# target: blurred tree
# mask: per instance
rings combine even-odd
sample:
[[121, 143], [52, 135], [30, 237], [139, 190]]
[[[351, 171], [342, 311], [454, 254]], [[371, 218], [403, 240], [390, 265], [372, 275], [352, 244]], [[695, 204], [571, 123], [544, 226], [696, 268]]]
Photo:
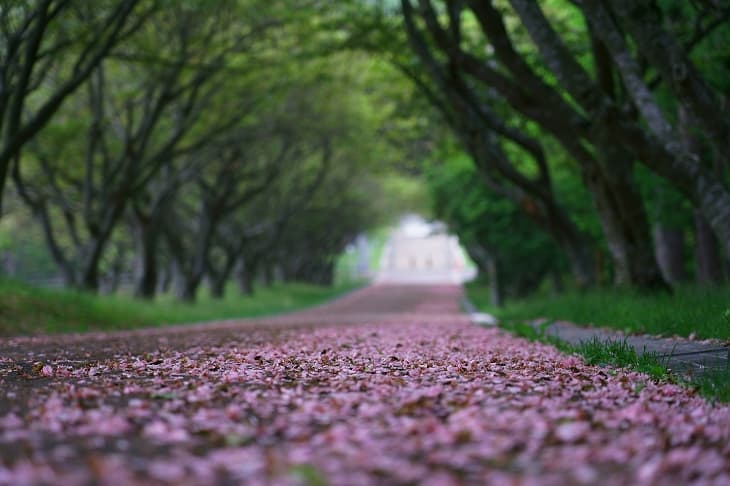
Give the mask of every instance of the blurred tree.
[[[216, 121], [192, 134], [193, 129], [221, 87], [216, 76], [223, 67], [227, 56], [244, 45], [244, 37], [227, 30], [224, 22], [232, 13], [218, 3], [213, 11], [205, 1], [157, 11], [138, 32], [96, 67], [88, 81], [85, 96], [80, 92], [31, 145], [29, 155], [23, 159], [24, 170], [17, 164], [13, 175], [19, 192], [42, 225], [51, 253], [61, 269], [69, 285], [95, 291], [99, 284], [99, 263], [112, 234], [132, 199], [143, 191], [164, 165], [199, 146], [240, 116], [219, 114]], [[68, 246], [59, 238], [54, 210], [61, 214]], [[158, 197], [166, 197], [163, 188]], [[84, 132], [86, 137], [73, 136]]]
[[66, 0], [8, 0], [0, 9], [0, 204], [1, 211], [5, 184], [11, 164], [16, 161], [23, 147], [46, 126], [68, 96], [76, 91], [111, 50], [141, 27], [155, 6], [155, 2], [146, 2], [138, 9], [139, 0], [99, 1], [92, 5]]
[[[730, 123], [720, 107], [717, 95], [690, 59], [685, 49], [663, 25], [663, 18], [653, 1], [636, 2], [618, 1], [609, 6], [599, 1], [582, 2], [580, 6], [592, 30], [609, 56], [635, 112], [627, 110], [590, 76], [565, 46], [559, 34], [535, 2], [524, 0], [510, 0], [511, 5], [528, 31], [544, 61], [561, 86], [590, 118], [595, 134], [610, 144], [621, 144], [641, 162], [675, 186], [700, 209], [725, 245], [730, 249], [730, 189], [701, 163], [698, 154], [689, 152], [690, 147], [682, 143], [677, 131], [656, 101], [645, 78], [641, 63], [645, 59], [657, 70], [672, 92], [705, 129], [705, 133], [724, 160], [727, 147], [720, 139], [726, 140]], [[636, 45], [639, 55], [632, 52], [627, 37]], [[640, 115], [644, 125], [637, 123], [636, 114]]]
[[535, 290], [549, 273], [559, 275], [564, 264], [560, 256], [560, 250], [544, 231], [540, 228], [509, 200], [492, 191], [484, 184], [466, 155], [457, 155], [431, 167], [427, 178], [431, 189], [435, 215], [446, 222], [457, 235], [482, 275], [486, 276], [490, 284], [492, 305], [502, 306], [504, 296], [521, 297]]

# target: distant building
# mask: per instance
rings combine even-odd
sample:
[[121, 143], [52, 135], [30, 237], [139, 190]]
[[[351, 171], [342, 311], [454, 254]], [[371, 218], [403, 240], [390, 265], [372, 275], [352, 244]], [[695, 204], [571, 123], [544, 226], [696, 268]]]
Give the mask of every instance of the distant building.
[[384, 250], [380, 270], [375, 281], [381, 283], [461, 283], [474, 277], [475, 270], [468, 268], [464, 252], [461, 248], [456, 237], [446, 233], [446, 227], [441, 223], [430, 223], [418, 216], [409, 215], [403, 218], [397, 230], [393, 232]]

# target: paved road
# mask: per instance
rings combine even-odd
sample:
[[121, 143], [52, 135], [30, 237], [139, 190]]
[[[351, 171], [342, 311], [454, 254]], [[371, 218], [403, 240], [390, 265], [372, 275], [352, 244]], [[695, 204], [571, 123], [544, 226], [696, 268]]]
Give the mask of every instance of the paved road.
[[730, 408], [707, 403], [683, 388], [652, 383], [638, 373], [586, 366], [576, 357], [562, 355], [550, 347], [517, 339], [497, 329], [472, 326], [458, 310], [461, 291], [458, 286], [371, 286], [318, 309], [273, 318], [113, 334], [0, 340], [0, 484], [346, 484], [687, 484], [730, 484]]

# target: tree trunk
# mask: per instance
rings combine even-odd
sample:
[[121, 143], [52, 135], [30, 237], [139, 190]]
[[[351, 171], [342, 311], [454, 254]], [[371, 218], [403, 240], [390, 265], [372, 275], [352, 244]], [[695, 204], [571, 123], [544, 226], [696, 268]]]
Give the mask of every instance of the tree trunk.
[[[401, 4], [407, 33], [412, 48], [425, 65], [428, 73], [444, 97], [442, 101], [423, 83], [417, 84], [442, 112], [473, 158], [476, 166], [487, 183], [495, 191], [511, 200], [521, 208], [526, 209], [522, 202], [529, 201], [528, 208], [538, 209], [534, 213], [528, 209], [526, 213], [552, 236], [566, 252], [571, 262], [571, 268], [580, 287], [591, 286], [596, 282], [586, 237], [582, 235], [552, 193], [549, 173], [539, 142], [522, 134], [517, 134], [506, 125], [481, 101], [483, 97], [472, 92], [468, 84], [454, 72], [454, 64], [450, 63], [448, 67], [441, 66], [436, 57], [430, 53], [428, 43], [419, 32], [413, 17], [413, 9], [409, 1], [403, 0]], [[540, 171], [539, 180], [531, 180], [514, 167], [502, 151], [496, 135], [506, 138], [524, 148], [533, 156]], [[449, 57], [454, 55], [454, 48], [444, 41], [448, 36], [440, 35], [436, 13], [431, 9], [426, 9], [425, 21], [435, 40]], [[498, 183], [490, 184], [488, 171], [496, 171], [513, 189], [500, 190]], [[501, 88], [510, 87], [515, 84], [508, 81], [501, 84]], [[473, 66], [484, 67], [483, 63], [477, 60]], [[503, 76], [496, 75], [498, 83], [505, 80]], [[489, 2], [470, 2], [485, 6]], [[575, 138], [574, 130], [569, 130], [571, 138]], [[463, 56], [457, 55], [458, 61], [464, 61]], [[490, 77], [488, 90], [495, 77]], [[509, 54], [510, 60], [517, 57]], [[539, 110], [544, 113], [551, 110]]]
[[265, 287], [270, 288], [273, 284], [275, 279], [274, 274], [274, 269], [272, 264], [268, 263], [263, 266], [263, 283]]
[[111, 271], [102, 277], [100, 285], [100, 293], [107, 295], [111, 295], [117, 292], [122, 282], [123, 265], [121, 261], [117, 261], [112, 266]]
[[319, 280], [321, 285], [331, 287], [334, 283], [334, 262], [328, 261], [322, 264], [320, 272], [321, 276]]
[[605, 147], [600, 154], [602, 161], [601, 166], [582, 165], [585, 180], [591, 191], [614, 267], [614, 284], [619, 285], [632, 285], [649, 290], [669, 288], [662, 275], [655, 257], [648, 221], [641, 196], [633, 181], [631, 156], [621, 149]]
[[234, 271], [235, 279], [238, 285], [240, 293], [243, 295], [249, 296], [253, 295], [255, 291], [254, 284], [255, 273], [254, 266], [249, 263], [247, 264], [244, 259], [240, 259]]
[[[594, 129], [603, 132], [599, 139], [614, 145], [619, 144], [633, 153], [639, 161], [657, 174], [665, 178], [690, 199], [696, 207], [700, 209], [720, 239], [726, 251], [730, 253], [730, 192], [720, 180], [698, 161], [696, 155], [686, 151], [680, 139], [649, 116], [644, 119], [652, 128], [648, 131], [633, 119], [621, 113], [620, 109], [598, 88], [552, 28], [537, 3], [531, 0], [509, 0], [540, 51], [543, 58], [560, 83], [591, 118]], [[672, 62], [662, 61], [657, 44], [650, 46], [652, 41], [647, 36], [649, 31], [657, 33], [652, 19], [647, 20], [646, 30], [627, 14], [637, 7], [636, 13], [651, 15], [648, 7], [642, 11], [648, 2], [642, 0], [641, 5], [624, 0], [615, 4], [623, 19], [631, 27], [634, 39], [641, 39], [640, 49], [652, 48], [648, 54], [657, 65], [657, 69], [671, 69]], [[680, 98], [691, 103], [696, 108], [702, 105], [703, 110], [689, 109], [693, 114], [704, 122], [721, 119], [716, 117], [712, 101], [704, 96], [706, 89], [695, 79], [692, 64], [683, 60], [679, 62], [686, 75], [683, 79], [689, 83], [686, 87], [699, 90], [676, 92]], [[723, 120], [722, 122], [708, 124], [708, 133], [726, 133], [730, 122]], [[676, 53], [674, 45], [666, 44], [668, 52]], [[666, 37], [657, 37], [657, 41], [665, 43]], [[602, 142], [602, 148], [612, 146]], [[621, 73], [626, 77], [628, 70]], [[711, 137], [716, 143], [718, 137]], [[645, 104], [637, 103], [640, 108]], [[699, 103], [701, 96], [704, 101]]]
[[181, 275], [180, 276], [176, 283], [177, 283], [175, 293], [177, 299], [181, 301], [191, 303], [195, 301], [198, 287], [199, 285], [199, 280]]
[[191, 281], [190, 285], [198, 286], [205, 275], [208, 268], [208, 259], [210, 251], [212, 239], [214, 234], [216, 221], [212, 216], [212, 211], [207, 202], [203, 201], [198, 220], [198, 227], [190, 269], [190, 273], [189, 280]]
[[705, 284], [714, 284], [723, 282], [723, 268], [722, 259], [717, 242], [712, 230], [701, 212], [697, 210], [694, 217], [695, 223], [695, 236], [696, 244], [695, 248], [696, 258], [696, 279], [698, 283]]
[[[586, 130], [584, 121], [555, 91], [533, 75], [529, 66], [516, 59], [511, 47], [505, 48], [510, 42], [505, 30], [492, 20], [500, 15], [488, 2], [470, 2], [502, 60], [520, 82], [525, 82], [531, 92], [515, 97], [512, 83], [500, 84], [498, 88], [511, 104], [554, 134], [583, 167], [584, 172], [592, 172], [596, 204], [616, 268], [619, 282], [646, 288], [669, 288], [663, 279], [654, 257], [649, 227], [641, 199], [631, 179], [631, 155], [617, 148], [608, 128], [610, 121], [599, 120]], [[535, 41], [539, 46], [548, 65], [567, 89], [578, 92], [577, 101], [589, 105], [586, 109], [596, 111], [602, 107], [590, 105], [597, 99], [602, 101], [611, 95], [610, 90], [604, 92], [593, 86], [593, 81], [574, 60], [551, 30], [535, 3], [512, 0], [512, 4]], [[565, 244], [574, 242], [575, 230], [569, 218], [558, 217], [555, 202], [543, 199], [551, 233], [566, 251], [571, 260], [571, 266], [580, 282], [589, 276], [595, 278], [589, 252]], [[500, 81], [499, 75], [471, 64], [472, 74], [485, 81]], [[580, 137], [588, 137], [596, 146], [605, 168], [601, 170], [599, 164], [581, 142]], [[561, 121], [555, 121], [554, 113], [564, 114]], [[444, 46], [448, 54], [453, 55], [453, 47]], [[438, 28], [431, 29], [438, 43]], [[547, 103], [540, 110], [533, 107], [537, 104]], [[458, 54], [458, 58], [465, 63], [465, 56]], [[487, 156], [488, 162], [499, 159]], [[612, 79], [610, 68], [606, 77]], [[614, 164], [620, 164], [615, 174]], [[604, 59], [607, 54], [603, 48]]]
[[210, 264], [208, 267], [208, 277], [211, 295], [212, 299], [222, 299], [225, 295], [226, 286], [234, 269], [236, 262], [235, 255], [231, 252], [226, 255], [222, 268], [218, 271], [214, 270]]
[[94, 266], [86, 269], [82, 274], [80, 282], [80, 288], [84, 290], [89, 292], [96, 293], [99, 291], [99, 286], [98, 269]]
[[222, 299], [225, 295], [225, 288], [227, 280], [228, 279], [222, 278], [220, 276], [216, 278], [210, 277], [209, 280], [210, 292], [211, 296], [214, 300], [218, 300]]
[[503, 296], [501, 276], [497, 260], [491, 255], [489, 255], [486, 262], [490, 288], [490, 302], [493, 307], [502, 307], [504, 303]]
[[211, 215], [211, 211], [206, 201], [201, 201], [201, 207], [197, 217], [197, 231], [192, 235], [194, 239], [192, 250], [186, 249], [176, 234], [177, 228], [164, 227], [164, 235], [176, 268], [175, 295], [180, 300], [189, 302], [194, 301], [199, 286], [208, 271], [208, 260], [211, 244], [216, 222]]
[[[710, 226], [700, 210], [695, 210], [694, 214], [695, 230], [695, 243], [696, 281], [701, 284], [718, 283], [723, 281], [722, 257], [719, 250], [717, 240]], [[702, 146], [693, 129], [697, 125], [688, 111], [680, 105], [678, 109], [679, 131], [683, 145], [689, 152], [697, 154], [702, 153]], [[715, 171], [718, 175], [722, 173], [716, 165]]]
[[82, 249], [77, 248], [77, 254], [82, 253], [79, 259], [80, 263], [80, 284], [82, 289], [92, 292], [98, 292], [99, 284], [99, 267], [101, 259], [112, 236], [115, 227], [124, 212], [126, 205], [126, 201], [114, 203], [104, 211], [104, 215], [94, 235], [89, 237], [88, 241]]
[[552, 238], [565, 251], [578, 287], [586, 288], [595, 284], [594, 268], [588, 244], [588, 240], [578, 229], [569, 216], [566, 210], [559, 205], [550, 190], [537, 190], [530, 192], [517, 186], [511, 190], [500, 187], [489, 174], [490, 162], [503, 156], [500, 150], [492, 151], [486, 142], [487, 137], [483, 135], [474, 140], [465, 139], [465, 144], [474, 159], [477, 170], [483, 180], [488, 187], [517, 205], [520, 209]]
[[134, 231], [136, 250], [136, 255], [134, 297], [144, 299], [153, 299], [157, 290], [158, 276], [158, 266], [157, 259], [159, 235], [158, 228], [153, 227], [149, 220], [143, 220], [140, 218], [135, 218]]
[[612, 0], [612, 4], [622, 24], [631, 35], [639, 52], [655, 67], [662, 77], [665, 85], [676, 97], [680, 104], [688, 110], [701, 128], [710, 144], [722, 153], [727, 154], [727, 144], [730, 137], [730, 119], [723, 110], [720, 100], [712, 88], [691, 60], [687, 52], [678, 39], [663, 27], [661, 10], [653, 0]]
[[284, 281], [284, 272], [282, 267], [280, 263], [275, 263], [272, 268], [274, 282], [280, 282]]
[[682, 230], [668, 227], [660, 223], [654, 224], [653, 233], [656, 257], [665, 280], [674, 286], [686, 280], [686, 273], [684, 267], [684, 234]]
[[173, 264], [172, 262], [168, 262], [168, 263], [162, 266], [158, 272], [158, 276], [156, 286], [157, 293], [161, 293], [163, 294], [168, 292], [172, 283], [174, 275]]
[[200, 283], [200, 279], [195, 278], [195, 275], [185, 269], [179, 261], [175, 260], [174, 263], [173, 291], [176, 298], [181, 301], [186, 302], [194, 302], [196, 297], [198, 287]]
[[41, 224], [45, 240], [51, 256], [61, 273], [65, 287], [71, 288], [77, 286], [77, 276], [74, 269], [56, 240], [50, 216], [45, 202], [32, 206], [33, 213], [36, 218]]
[[578, 287], [582, 289], [589, 288], [596, 284], [597, 280], [597, 276], [595, 264], [592, 258], [588, 242], [577, 234], [568, 233], [556, 239], [565, 252], [569, 262], [572, 274]]
[[99, 291], [99, 266], [103, 248], [107, 239], [92, 238], [87, 245], [87, 248], [82, 257], [80, 265], [80, 273], [79, 286], [84, 290], [95, 293]]

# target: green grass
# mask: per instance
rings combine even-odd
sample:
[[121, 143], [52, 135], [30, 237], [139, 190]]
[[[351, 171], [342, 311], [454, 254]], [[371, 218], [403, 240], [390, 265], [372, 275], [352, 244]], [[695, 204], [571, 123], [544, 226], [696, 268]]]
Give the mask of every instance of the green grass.
[[655, 355], [638, 353], [623, 340], [602, 341], [595, 339], [576, 346], [545, 335], [544, 328], [536, 328], [523, 322], [535, 319], [564, 320], [579, 324], [590, 324], [618, 329], [630, 333], [644, 333], [669, 336], [673, 335], [688, 336], [694, 333], [699, 338], [730, 339], [730, 287], [687, 287], [678, 289], [671, 295], [650, 295], [628, 290], [596, 290], [582, 293], [574, 292], [558, 296], [536, 296], [517, 301], [508, 301], [504, 308], [498, 309], [489, 306], [487, 288], [477, 283], [469, 283], [466, 289], [468, 297], [477, 308], [494, 315], [502, 322], [501, 326], [522, 337], [552, 344], [562, 351], [581, 355], [590, 364], [628, 367], [646, 373], [655, 380], [669, 379], [695, 389], [705, 398], [722, 402], [730, 402], [730, 370], [718, 370], [687, 380], [669, 374], [664, 363]]
[[163, 296], [152, 302], [139, 301], [125, 295], [99, 296], [69, 290], [41, 289], [10, 281], [0, 280], [0, 335], [78, 332], [94, 330], [112, 330], [245, 317], [252, 317], [287, 312], [319, 304], [362, 285], [356, 282], [340, 285], [330, 288], [297, 283], [278, 284], [268, 288], [258, 288], [254, 296], [241, 296], [231, 287], [223, 300], [214, 300], [205, 292], [201, 292], [196, 303], [181, 303], [169, 296]]
[[667, 370], [656, 353], [646, 353], [640, 354], [624, 340], [602, 340], [597, 338], [575, 345], [545, 334], [543, 326], [538, 328], [525, 323], [507, 323], [500, 326], [515, 334], [533, 341], [538, 341], [551, 344], [563, 352], [581, 355], [587, 364], [603, 366], [628, 367], [648, 374], [655, 379], [666, 378]]
[[569, 321], [578, 324], [591, 324], [619, 329], [629, 333], [645, 333], [657, 335], [673, 335], [688, 336], [694, 333], [699, 338], [709, 338], [730, 339], [730, 287], [691, 287], [679, 288], [672, 294], [649, 295], [629, 290], [595, 290], [582, 293], [573, 292], [558, 296], [538, 296], [507, 302], [504, 308], [496, 309], [489, 306], [487, 288], [479, 284], [472, 283], [467, 285], [467, 295], [477, 308], [493, 314], [501, 321], [526, 320], [541, 318]]
[[713, 399], [723, 403], [730, 403], [730, 368], [723, 370], [715, 370], [707, 372], [691, 381], [690, 384], [696, 388], [701, 395], [709, 399]]
[[[663, 359], [654, 353], [639, 353], [624, 340], [602, 340], [597, 338], [575, 345], [546, 334], [545, 327], [548, 323], [539, 327], [522, 322], [500, 323], [501, 327], [517, 335], [532, 341], [537, 341], [553, 345], [562, 352], [580, 355], [587, 364], [593, 365], [629, 368], [647, 374], [653, 381], [667, 381], [680, 384], [697, 390], [699, 394], [709, 400], [724, 403], [730, 403], [730, 369], [709, 371], [699, 376], [689, 379], [680, 377], [670, 374]], [[637, 383], [637, 387], [643, 387], [643, 383]]]
[[576, 351], [584, 357], [585, 361], [589, 364], [603, 366], [609, 365], [621, 367], [628, 367], [647, 374], [656, 379], [666, 378], [667, 374], [666, 367], [655, 353], [637, 353], [635, 349], [624, 340], [607, 340], [603, 341], [597, 338], [586, 341], [575, 347]]

